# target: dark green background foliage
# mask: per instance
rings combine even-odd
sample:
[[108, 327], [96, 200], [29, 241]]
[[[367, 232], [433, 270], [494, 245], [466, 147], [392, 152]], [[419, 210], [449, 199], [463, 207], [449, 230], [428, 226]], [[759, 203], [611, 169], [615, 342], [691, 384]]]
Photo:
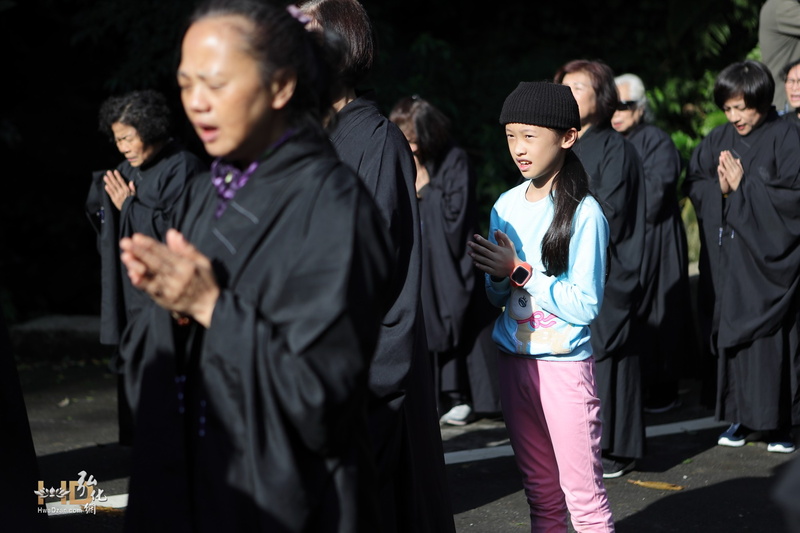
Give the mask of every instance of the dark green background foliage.
[[[469, 3], [444, 1], [363, 0], [379, 32], [380, 63], [370, 82], [385, 113], [399, 97], [416, 93], [434, 102], [452, 118], [455, 136], [470, 152], [478, 169], [481, 211], [484, 221], [497, 195], [517, 180], [497, 119], [503, 100], [519, 81], [551, 79], [557, 67], [573, 58], [603, 59], [618, 73], [634, 72], [644, 79], [656, 113], [656, 122], [672, 134], [685, 158], [720, 116], [709, 96], [715, 74], [730, 62], [757, 55], [757, 25], [761, 1], [674, 0], [538, 2], [522, 1]], [[120, 158], [112, 145], [96, 131], [98, 105], [111, 94], [151, 87], [166, 92], [180, 120], [179, 134], [193, 148], [203, 153], [182, 115], [174, 79], [180, 36], [194, 0], [0, 0], [0, 42], [3, 52], [3, 97], [0, 101], [0, 156], [5, 170], [0, 239], [0, 303], [11, 322], [47, 313], [97, 313], [99, 309], [99, 263], [92, 231], [82, 210], [92, 171], [115, 166]]]

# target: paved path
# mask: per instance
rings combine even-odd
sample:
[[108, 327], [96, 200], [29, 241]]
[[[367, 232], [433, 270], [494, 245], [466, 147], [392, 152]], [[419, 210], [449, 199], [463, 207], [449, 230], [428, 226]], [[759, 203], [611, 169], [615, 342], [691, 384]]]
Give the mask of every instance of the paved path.
[[[764, 443], [753, 443], [738, 449], [714, 446], [722, 427], [711, 419], [713, 413], [699, 403], [699, 383], [687, 378], [682, 391], [683, 406], [673, 412], [648, 417], [648, 455], [631, 474], [606, 483], [618, 532], [738, 533], [743, 532], [785, 533], [783, 519], [769, 496], [776, 478], [795, 455], [769, 454]], [[77, 480], [80, 470], [92, 475], [110, 500], [103, 505], [119, 507], [99, 510], [95, 516], [61, 509], [50, 512], [51, 533], [120, 532], [127, 488], [129, 449], [116, 445], [116, 381], [106, 370], [107, 350], [95, 344], [95, 317], [58, 317], [12, 329], [19, 370], [44, 484], [58, 486], [59, 480]], [[529, 532], [528, 511], [502, 418], [484, 418], [463, 428], [445, 427], [441, 429], [458, 533]], [[630, 481], [663, 481], [683, 487], [680, 491], [654, 490]]]

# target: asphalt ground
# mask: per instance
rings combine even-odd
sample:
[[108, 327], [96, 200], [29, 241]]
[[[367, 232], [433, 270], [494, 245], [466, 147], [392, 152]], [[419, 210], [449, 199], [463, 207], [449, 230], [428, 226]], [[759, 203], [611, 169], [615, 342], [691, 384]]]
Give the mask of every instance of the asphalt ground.
[[[122, 532], [129, 469], [130, 449], [117, 444], [116, 377], [107, 371], [108, 348], [97, 344], [97, 317], [49, 317], [11, 328], [11, 335], [44, 487], [59, 486], [61, 481], [78, 480], [80, 471], [92, 476], [108, 501], [96, 504], [95, 513], [87, 513], [78, 506], [62, 506], [52, 499], [47, 508], [52, 533]], [[779, 509], [772, 500], [773, 486], [789, 461], [800, 454], [769, 454], [763, 442], [754, 442], [738, 449], [716, 446], [717, 437], [726, 425], [713, 421], [713, 412], [700, 401], [700, 383], [695, 377], [682, 380], [681, 406], [671, 412], [647, 416], [647, 454], [632, 472], [620, 478], [605, 481], [618, 532], [786, 533], [788, 529]], [[441, 427], [457, 533], [500, 533], [529, 531], [528, 508], [503, 422], [499, 414], [489, 414], [464, 427]], [[671, 491], [649, 482], [670, 483]], [[165, 506], [170, 502], [165, 488]]]

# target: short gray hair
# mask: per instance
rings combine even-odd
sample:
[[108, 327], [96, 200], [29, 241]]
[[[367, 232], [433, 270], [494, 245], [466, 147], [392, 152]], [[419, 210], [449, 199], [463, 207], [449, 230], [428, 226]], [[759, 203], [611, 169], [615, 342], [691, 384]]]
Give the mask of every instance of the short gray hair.
[[640, 77], [631, 73], [626, 73], [615, 77], [615, 83], [617, 86], [624, 85], [628, 86], [630, 94], [630, 99], [637, 102], [637, 107], [646, 111], [643, 118], [646, 120], [650, 119], [651, 114], [648, 103], [645, 87]]

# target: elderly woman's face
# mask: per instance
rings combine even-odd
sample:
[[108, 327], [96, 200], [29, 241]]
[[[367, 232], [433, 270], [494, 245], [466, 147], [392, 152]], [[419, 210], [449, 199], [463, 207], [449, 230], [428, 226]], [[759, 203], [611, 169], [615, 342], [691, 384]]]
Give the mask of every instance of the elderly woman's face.
[[619, 132], [625, 134], [642, 120], [644, 112], [643, 108], [639, 106], [632, 98], [628, 83], [617, 86], [619, 95], [620, 105], [613, 115], [611, 124], [614, 129]]
[[562, 84], [570, 87], [573, 95], [578, 105], [581, 125], [591, 125], [596, 121], [597, 107], [597, 96], [593, 88], [591, 77], [585, 72], [579, 71], [565, 74], [562, 80]]
[[224, 157], [234, 161], [251, 161], [257, 159], [271, 140], [263, 133], [270, 131], [269, 123], [274, 117], [271, 91], [264, 85], [258, 63], [247, 51], [242, 31], [251, 31], [251, 23], [241, 16], [220, 16], [202, 19], [191, 26], [184, 37], [178, 75], [182, 102], [189, 119], [209, 154], [215, 157]]
[[155, 147], [144, 144], [135, 128], [129, 125], [120, 122], [116, 122], [111, 125], [111, 129], [114, 137], [117, 148], [124, 156], [132, 167], [138, 167], [144, 164], [154, 155], [156, 151]]

